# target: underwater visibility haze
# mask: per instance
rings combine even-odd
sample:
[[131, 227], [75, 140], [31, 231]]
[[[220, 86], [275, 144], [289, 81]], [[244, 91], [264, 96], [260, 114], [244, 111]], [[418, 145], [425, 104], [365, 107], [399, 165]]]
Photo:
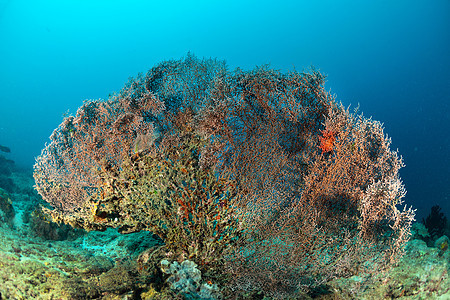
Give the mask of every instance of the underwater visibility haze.
[[450, 1], [228, 1], [224, 3], [209, 1], [1, 1], [0, 6], [0, 263], [0, 299], [57, 298], [68, 299], [107, 299], [111, 297], [133, 297], [137, 299], [250, 299], [264, 295], [275, 299], [323, 297], [381, 299], [450, 296], [449, 266], [450, 206]]

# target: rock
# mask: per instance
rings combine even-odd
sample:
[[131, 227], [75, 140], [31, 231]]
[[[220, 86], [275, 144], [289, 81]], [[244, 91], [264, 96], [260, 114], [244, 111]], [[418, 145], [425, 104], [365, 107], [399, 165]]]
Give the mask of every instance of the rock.
[[447, 250], [449, 245], [449, 238], [445, 235], [443, 235], [435, 241], [435, 245], [434, 245], [439, 251], [443, 252]]

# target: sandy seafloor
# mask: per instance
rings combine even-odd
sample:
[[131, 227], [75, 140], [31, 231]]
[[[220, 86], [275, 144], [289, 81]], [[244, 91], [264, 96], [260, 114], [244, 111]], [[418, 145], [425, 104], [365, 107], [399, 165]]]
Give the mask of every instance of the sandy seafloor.
[[[146, 254], [158, 247], [158, 243], [148, 231], [129, 235], [122, 235], [111, 229], [104, 232], [92, 232], [78, 235], [74, 234], [65, 240], [53, 241], [36, 236], [36, 231], [30, 230], [32, 224], [24, 217], [33, 205], [36, 199], [32, 191], [33, 181], [30, 173], [16, 173], [10, 175], [16, 187], [9, 195], [15, 211], [15, 217], [10, 225], [4, 221], [0, 224], [0, 299], [166, 299], [172, 297], [179, 299], [204, 299], [199, 294], [169, 295], [157, 291], [156, 286], [165, 286], [169, 291], [171, 286], [163, 281], [169, 277], [142, 262]], [[316, 299], [450, 299], [450, 280], [449, 276], [450, 250], [430, 247], [420, 238], [419, 230], [415, 230], [414, 237], [408, 244], [405, 255], [398, 265], [386, 274], [373, 278], [373, 284], [363, 287], [366, 279], [364, 275], [343, 279], [337, 279], [331, 282], [326, 295], [311, 296]], [[259, 299], [254, 294], [240, 299]], [[306, 295], [296, 297], [305, 300]]]

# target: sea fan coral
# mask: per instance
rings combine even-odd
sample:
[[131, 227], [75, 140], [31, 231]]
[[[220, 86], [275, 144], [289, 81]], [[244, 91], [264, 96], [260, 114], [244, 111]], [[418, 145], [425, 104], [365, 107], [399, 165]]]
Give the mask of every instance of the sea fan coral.
[[144, 75], [130, 80], [123, 90], [106, 100], [87, 101], [78, 111], [76, 117], [67, 117], [51, 136], [51, 141], [37, 159], [34, 170], [37, 191], [55, 209], [46, 211], [56, 220], [89, 230], [102, 230], [113, 226], [123, 233], [144, 230], [151, 231], [163, 240], [167, 259], [182, 261], [188, 259], [196, 263], [202, 271], [214, 270], [216, 274], [225, 274], [235, 290], [263, 290], [267, 296], [284, 299], [313, 290], [338, 277], [349, 277], [363, 272], [376, 273], [389, 269], [399, 258], [409, 237], [414, 212], [411, 208], [400, 210], [405, 192], [398, 173], [404, 164], [397, 152], [390, 149], [391, 140], [385, 135], [382, 123], [349, 112], [324, 90], [325, 77], [315, 70], [308, 73], [284, 73], [264, 67], [249, 71], [227, 69], [225, 63], [215, 60], [200, 60], [189, 54], [184, 60], [162, 62]]

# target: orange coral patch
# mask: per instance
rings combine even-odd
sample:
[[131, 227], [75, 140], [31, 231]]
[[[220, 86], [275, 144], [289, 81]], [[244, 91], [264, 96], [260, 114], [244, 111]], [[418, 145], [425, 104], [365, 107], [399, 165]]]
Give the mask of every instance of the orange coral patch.
[[324, 153], [331, 152], [333, 149], [334, 143], [336, 138], [335, 137], [335, 133], [327, 129], [326, 129], [322, 131], [321, 132], [323, 136], [319, 138], [320, 143], [319, 147], [322, 151], [322, 155]]

